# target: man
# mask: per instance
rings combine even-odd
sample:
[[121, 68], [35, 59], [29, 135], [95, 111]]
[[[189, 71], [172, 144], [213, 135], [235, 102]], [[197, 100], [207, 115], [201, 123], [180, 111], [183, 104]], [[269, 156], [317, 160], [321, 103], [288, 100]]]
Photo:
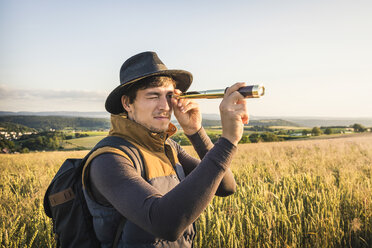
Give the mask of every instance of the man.
[[[120, 72], [121, 83], [106, 99], [106, 109], [112, 114], [110, 135], [122, 138], [133, 144], [139, 151], [144, 162], [143, 175], [141, 176], [130, 158], [119, 151], [109, 147], [100, 149], [91, 155], [85, 166], [84, 173], [85, 192], [89, 209], [93, 216], [95, 232], [103, 247], [111, 247], [122, 215], [126, 220], [119, 242], [119, 247], [191, 247], [195, 235], [194, 222], [207, 206], [215, 194], [221, 196], [231, 195], [235, 190], [235, 181], [229, 168], [231, 160], [243, 131], [243, 124], [248, 122], [248, 115], [244, 98], [237, 91], [245, 83], [237, 83], [228, 89], [220, 106], [223, 136], [213, 145], [201, 125], [201, 114], [197, 103], [187, 99], [178, 99], [177, 95], [187, 90], [192, 83], [192, 74], [182, 70], [168, 70], [154, 52], [144, 52], [128, 59], [123, 65]], [[184, 132], [191, 141], [201, 160], [196, 159], [187, 154], [178, 144], [168, 138], [177, 131], [175, 126], [169, 122], [173, 111]]]

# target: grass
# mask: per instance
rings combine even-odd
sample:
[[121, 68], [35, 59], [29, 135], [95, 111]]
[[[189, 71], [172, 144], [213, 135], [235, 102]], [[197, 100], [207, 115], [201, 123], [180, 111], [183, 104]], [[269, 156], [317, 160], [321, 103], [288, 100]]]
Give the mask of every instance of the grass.
[[83, 157], [88, 151], [81, 151], [79, 152], [44, 152], [24, 154], [4, 154], [0, 155], [0, 247], [53, 247], [54, 241], [51, 235], [52, 229], [50, 219], [45, 216], [42, 205], [44, 194], [48, 185], [61, 164], [68, 157]]
[[196, 247], [372, 247], [372, 135], [327, 140], [295, 141], [291, 142], [248, 144], [239, 145], [239, 151], [233, 162], [233, 169], [238, 185], [238, 191], [232, 196], [225, 199], [215, 198], [197, 223], [198, 230]]
[[310, 127], [306, 127], [290, 126], [269, 126], [269, 128], [274, 129], [292, 130], [298, 130], [311, 129]]
[[108, 135], [98, 135], [96, 136], [83, 137], [81, 138], [71, 139], [64, 141], [64, 146], [63, 144], [64, 149], [85, 149], [89, 149], [93, 148], [96, 143], [97, 143], [102, 139]]
[[79, 132], [82, 134], [88, 134], [90, 136], [107, 136], [108, 134], [108, 132], [106, 131], [87, 131], [85, 132]]
[[[107, 136], [109, 132], [105, 131], [80, 131], [76, 132], [77, 133], [84, 134], [88, 134], [90, 136]], [[70, 135], [74, 136], [75, 135], [75, 132], [65, 132], [65, 135]]]
[[[232, 163], [232, 169], [238, 185], [237, 192], [231, 197], [214, 199], [196, 222], [197, 232], [195, 247], [372, 247], [372, 135], [325, 140], [310, 140], [274, 143], [241, 144]], [[51, 233], [51, 225], [42, 208], [42, 199], [47, 186], [64, 159], [71, 157], [83, 157], [88, 151], [76, 152], [51, 152], [9, 155], [0, 155], [0, 247], [52, 247], [54, 243]], [[196, 154], [191, 147], [185, 147], [192, 155]]]

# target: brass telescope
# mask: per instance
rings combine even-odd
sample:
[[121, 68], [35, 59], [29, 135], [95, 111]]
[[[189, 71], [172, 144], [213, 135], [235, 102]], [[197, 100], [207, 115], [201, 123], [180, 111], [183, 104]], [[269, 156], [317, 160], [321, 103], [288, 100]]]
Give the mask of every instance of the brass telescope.
[[[202, 99], [212, 99], [223, 98], [225, 93], [228, 88], [224, 89], [209, 90], [199, 91], [192, 91], [183, 93], [178, 96], [174, 96], [177, 98], [181, 98]], [[241, 94], [246, 98], [259, 98], [265, 94], [265, 87], [261, 85], [249, 85], [251, 86], [247, 86], [239, 88], [238, 91]]]

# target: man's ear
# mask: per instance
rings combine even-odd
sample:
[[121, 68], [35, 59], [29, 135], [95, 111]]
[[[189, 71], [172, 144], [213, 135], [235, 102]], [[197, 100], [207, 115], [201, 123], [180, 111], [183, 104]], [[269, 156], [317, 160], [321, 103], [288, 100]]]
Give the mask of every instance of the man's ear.
[[128, 96], [123, 95], [121, 98], [121, 102], [124, 109], [129, 113], [130, 111], [129, 102], [129, 100]]

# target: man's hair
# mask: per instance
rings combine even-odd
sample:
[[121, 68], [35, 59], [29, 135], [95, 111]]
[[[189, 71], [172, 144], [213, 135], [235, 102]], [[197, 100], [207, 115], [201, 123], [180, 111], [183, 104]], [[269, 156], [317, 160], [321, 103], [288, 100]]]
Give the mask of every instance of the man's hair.
[[[176, 86], [176, 82], [175, 81], [172, 77], [168, 76], [151, 76], [134, 83], [131, 85], [129, 87], [125, 93], [123, 95], [127, 96], [129, 100], [129, 104], [132, 104], [135, 100], [137, 95], [137, 91], [149, 88], [159, 87], [168, 85], [169, 83], [173, 84], [174, 88]], [[124, 108], [124, 113], [126, 113], [125, 109]]]

